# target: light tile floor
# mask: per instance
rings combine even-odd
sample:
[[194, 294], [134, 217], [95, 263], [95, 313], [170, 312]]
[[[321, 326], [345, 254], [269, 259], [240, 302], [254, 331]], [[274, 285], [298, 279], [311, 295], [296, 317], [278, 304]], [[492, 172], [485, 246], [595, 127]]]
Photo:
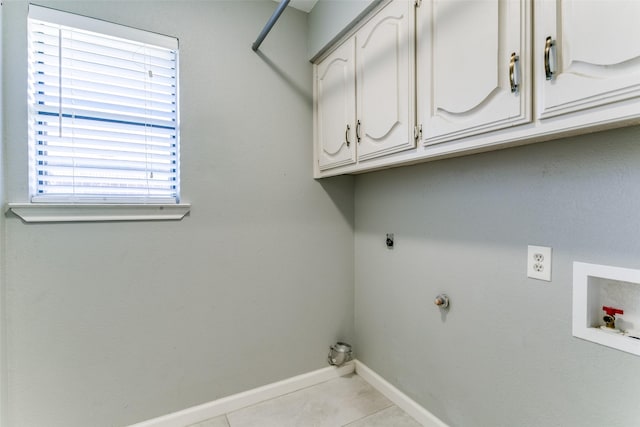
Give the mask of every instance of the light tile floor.
[[420, 427], [420, 424], [354, 373], [260, 403], [211, 419], [187, 427], [353, 427]]

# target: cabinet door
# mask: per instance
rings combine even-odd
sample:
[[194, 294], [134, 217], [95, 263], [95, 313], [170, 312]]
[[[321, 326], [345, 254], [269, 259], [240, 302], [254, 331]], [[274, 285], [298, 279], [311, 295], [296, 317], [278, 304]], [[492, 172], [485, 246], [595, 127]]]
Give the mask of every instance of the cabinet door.
[[356, 122], [355, 77], [355, 41], [352, 39], [347, 41], [320, 63], [318, 65], [316, 71], [317, 108], [316, 115], [317, 119], [316, 130], [319, 169], [322, 170], [354, 163], [356, 159], [355, 126]]
[[[640, 0], [540, 0], [536, 5], [536, 67], [537, 81], [541, 86], [539, 109], [540, 118], [546, 118], [640, 96]], [[547, 71], [553, 73], [547, 81]]]
[[503, 128], [531, 120], [531, 89], [529, 66], [530, 18], [530, 3], [526, 0], [424, 0], [418, 10], [417, 44], [418, 66], [417, 82], [418, 88], [418, 122], [423, 127], [423, 140], [427, 145]]
[[413, 132], [415, 114], [414, 101], [414, 43], [413, 39], [414, 13], [413, 1], [395, 0], [379, 12], [356, 33], [357, 51], [357, 119], [358, 159], [364, 160], [414, 147], [415, 143]]

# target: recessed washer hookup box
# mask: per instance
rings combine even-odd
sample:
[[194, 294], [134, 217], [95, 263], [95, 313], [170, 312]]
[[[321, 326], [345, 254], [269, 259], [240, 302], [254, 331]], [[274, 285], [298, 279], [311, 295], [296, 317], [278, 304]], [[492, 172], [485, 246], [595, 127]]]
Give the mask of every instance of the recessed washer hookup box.
[[578, 262], [574, 262], [573, 273], [573, 321], [572, 328], [573, 336], [633, 354], [640, 356], [640, 270]]

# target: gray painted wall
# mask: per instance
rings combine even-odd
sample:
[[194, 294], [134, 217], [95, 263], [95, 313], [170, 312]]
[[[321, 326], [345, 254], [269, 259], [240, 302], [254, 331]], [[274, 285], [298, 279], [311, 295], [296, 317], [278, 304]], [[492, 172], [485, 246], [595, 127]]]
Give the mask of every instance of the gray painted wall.
[[[640, 357], [571, 337], [572, 286], [572, 264], [574, 260], [640, 269], [640, 167], [640, 128], [636, 127], [357, 176], [356, 181], [356, 279], [355, 284], [356, 348], [359, 359], [453, 427], [590, 427], [603, 426], [632, 427], [640, 425]], [[527, 244], [553, 247], [552, 283], [526, 278]], [[447, 292], [451, 299], [450, 313], [442, 315], [432, 302], [439, 292]], [[384, 244], [386, 232], [395, 232], [396, 247], [389, 251]]]
[[356, 21], [362, 16], [372, 7], [379, 3], [382, 0], [319, 0], [309, 14], [308, 57], [312, 58], [349, 27], [352, 22]]
[[[0, 214], [0, 426], [4, 426], [7, 422], [6, 417], [7, 392], [6, 388], [7, 384], [6, 355], [6, 321], [4, 273], [5, 271], [4, 257], [5, 229], [5, 216]], [[2, 28], [3, 5], [0, 2], [0, 203], [4, 202], [4, 187], [5, 183], [4, 174], [4, 157], [3, 153], [4, 141], [4, 102], [2, 82], [4, 73], [3, 68], [4, 61], [2, 56], [4, 38]]]
[[[326, 366], [327, 347], [338, 339], [353, 340], [353, 178], [347, 177], [317, 182], [312, 179], [311, 67], [307, 57], [307, 15], [288, 9], [261, 47], [262, 56], [256, 55], [249, 47], [273, 11], [272, 1], [198, 1], [128, 2], [88, 1], [38, 1], [44, 5], [177, 36], [181, 47], [181, 121], [183, 201], [192, 203], [191, 215], [180, 222], [25, 224], [15, 217], [6, 218], [6, 278], [8, 323], [9, 427], [103, 426], [127, 425]], [[27, 199], [26, 44], [26, 0], [4, 1], [5, 70], [3, 78], [6, 110], [7, 200], [20, 202]]]
[[[343, 28], [320, 23], [322, 0], [308, 18], [309, 33], [325, 26], [323, 35], [307, 34], [307, 16], [288, 9], [256, 55], [249, 48], [274, 8], [267, 2], [181, 1], [149, 2], [42, 1], [39, 3], [180, 37], [181, 43], [183, 200], [193, 203], [192, 214], [181, 222], [167, 222], [27, 225], [10, 216], [0, 228], [6, 246], [4, 275], [8, 321], [9, 427], [126, 425], [325, 366], [327, 344], [338, 339], [354, 340], [352, 309], [355, 305], [357, 357], [453, 427], [635, 426], [640, 418], [640, 358], [571, 337], [571, 263], [575, 260], [640, 268], [638, 127], [362, 175], [355, 178], [355, 249], [353, 177], [311, 180], [311, 68], [306, 59]], [[3, 7], [4, 70], [6, 171], [7, 200], [26, 201], [26, 1], [10, 0]], [[526, 244], [550, 245], [554, 250], [552, 283], [525, 278]], [[443, 290], [453, 299], [450, 312], [443, 317], [431, 302]], [[386, 232], [396, 233], [396, 248], [390, 251], [383, 245]]]

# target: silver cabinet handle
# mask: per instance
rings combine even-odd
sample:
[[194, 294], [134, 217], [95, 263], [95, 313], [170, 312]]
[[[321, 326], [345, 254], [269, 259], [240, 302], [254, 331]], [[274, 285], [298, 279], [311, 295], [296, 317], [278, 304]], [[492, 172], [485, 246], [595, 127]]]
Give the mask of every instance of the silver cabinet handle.
[[361, 125], [360, 120], [357, 121], [356, 132], [357, 141], [359, 144], [361, 140], [360, 133], [360, 129]]
[[518, 90], [519, 85], [516, 82], [516, 62], [519, 61], [519, 57], [517, 56], [515, 52], [510, 55], [511, 56], [509, 64], [509, 76], [511, 92], [515, 94]]
[[348, 148], [350, 145], [349, 137], [350, 127], [348, 123], [346, 126], [345, 137], [345, 141]]
[[545, 74], [546, 80], [551, 80], [554, 74], [552, 70], [550, 64], [550, 56], [552, 45], [553, 47], [555, 43], [550, 36], [546, 38], [544, 53], [544, 64]]

